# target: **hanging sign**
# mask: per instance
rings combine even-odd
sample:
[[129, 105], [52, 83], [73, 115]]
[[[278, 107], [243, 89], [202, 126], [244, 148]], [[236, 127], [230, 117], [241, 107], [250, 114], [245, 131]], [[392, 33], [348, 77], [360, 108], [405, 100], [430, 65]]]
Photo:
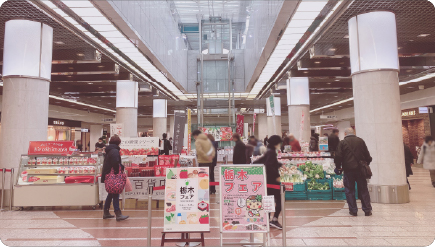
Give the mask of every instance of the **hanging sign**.
[[238, 116], [237, 114], [237, 118], [236, 133], [239, 134], [241, 136], [243, 136], [244, 124], [244, 116], [239, 114]]
[[211, 134], [214, 137], [215, 141], [221, 141], [221, 128], [219, 127], [204, 127], [200, 129], [205, 135]]
[[255, 127], [256, 117], [256, 113], [254, 113], [253, 118], [253, 123], [252, 134], [250, 135], [255, 135]]
[[187, 153], [190, 154], [191, 150], [191, 109], [188, 109], [187, 112], [188, 113], [187, 116], [187, 126], [188, 130], [187, 143]]
[[300, 140], [304, 140], [301, 138], [303, 137], [304, 123], [304, 111], [302, 111], [301, 116], [300, 131], [299, 141]]
[[134, 138], [122, 137], [121, 140], [120, 149], [121, 147], [120, 154], [123, 155], [158, 155], [159, 153], [159, 138], [157, 137], [138, 137]]
[[186, 115], [183, 113], [176, 112], [175, 114], [174, 121], [174, 130], [173, 137], [174, 135], [173, 142], [173, 154], [180, 154], [183, 149], [184, 135], [184, 131], [186, 120]]
[[117, 135], [121, 137], [123, 137], [123, 133], [124, 125], [122, 124], [110, 124], [110, 132], [111, 136]]
[[320, 119], [338, 119], [338, 116], [334, 115], [320, 115]]
[[210, 214], [209, 177], [209, 172], [208, 168], [168, 168], [166, 171], [165, 202], [164, 221], [164, 232], [201, 232], [210, 230]]
[[221, 232], [255, 233], [256, 232], [268, 232], [269, 223], [268, 212], [264, 211], [263, 198], [267, 195], [266, 191], [267, 185], [265, 175], [265, 170], [263, 165], [244, 165], [240, 166], [228, 165], [222, 165], [219, 172], [220, 186], [220, 220], [221, 224], [220, 226]]
[[319, 151], [328, 151], [328, 137], [319, 137]]
[[232, 138], [233, 132], [231, 127], [221, 127], [220, 130], [220, 141], [232, 141]]
[[43, 155], [47, 154], [58, 155], [70, 155], [74, 152], [76, 148], [74, 145], [74, 141], [29, 141], [28, 155]]

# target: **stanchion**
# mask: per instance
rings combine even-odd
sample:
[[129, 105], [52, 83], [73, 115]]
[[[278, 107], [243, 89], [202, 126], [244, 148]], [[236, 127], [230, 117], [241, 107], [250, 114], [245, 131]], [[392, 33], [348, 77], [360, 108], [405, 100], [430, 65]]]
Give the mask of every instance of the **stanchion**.
[[285, 187], [282, 183], [281, 185], [280, 192], [281, 199], [282, 217], [282, 228], [283, 226], [282, 233], [282, 246], [286, 246], [286, 218], [285, 201]]
[[1, 196], [1, 205], [0, 210], [3, 211], [4, 195], [5, 178], [5, 173], [6, 169], [4, 167], [2, 170], [2, 179], [1, 186], [2, 184], [1, 191], [2, 195]]
[[12, 168], [9, 170], [11, 171], [10, 182], [10, 201], [9, 210], [12, 211], [13, 195], [13, 191], [14, 191], [13, 187], [14, 169]]
[[152, 212], [152, 187], [148, 187], [149, 194], [148, 197], [148, 229], [147, 242], [147, 246], [150, 247], [151, 245], [151, 230]]

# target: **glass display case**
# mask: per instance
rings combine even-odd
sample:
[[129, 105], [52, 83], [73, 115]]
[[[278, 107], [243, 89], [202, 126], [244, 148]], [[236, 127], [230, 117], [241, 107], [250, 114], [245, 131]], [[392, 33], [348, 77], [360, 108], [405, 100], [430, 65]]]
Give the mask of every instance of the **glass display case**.
[[98, 203], [98, 181], [97, 177], [101, 174], [102, 165], [101, 160], [97, 155], [93, 155], [89, 154], [75, 154], [70, 156], [50, 155], [22, 155], [20, 161], [19, 171], [16, 178], [14, 189], [14, 207], [39, 206], [91, 206], [95, 208]]

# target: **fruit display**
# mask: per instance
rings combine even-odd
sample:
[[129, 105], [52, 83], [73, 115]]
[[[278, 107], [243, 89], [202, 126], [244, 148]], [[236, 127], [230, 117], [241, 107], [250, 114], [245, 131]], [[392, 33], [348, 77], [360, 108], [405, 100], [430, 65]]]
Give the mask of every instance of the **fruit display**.
[[121, 148], [120, 153], [121, 157], [123, 155], [159, 155], [159, 148], [157, 147], [151, 147], [153, 148], [143, 149], [145, 148], [133, 149], [122, 149]]
[[314, 164], [310, 161], [308, 161], [304, 164], [299, 166], [299, 168], [307, 177], [309, 179], [315, 178], [316, 179], [323, 179], [324, 177], [323, 166], [321, 165]]
[[330, 186], [328, 182], [323, 183], [323, 184], [318, 182], [314, 179], [313, 179], [307, 183], [308, 189], [309, 190], [330, 190]]
[[333, 182], [333, 187], [336, 188], [344, 188], [344, 186], [343, 179], [334, 179]]

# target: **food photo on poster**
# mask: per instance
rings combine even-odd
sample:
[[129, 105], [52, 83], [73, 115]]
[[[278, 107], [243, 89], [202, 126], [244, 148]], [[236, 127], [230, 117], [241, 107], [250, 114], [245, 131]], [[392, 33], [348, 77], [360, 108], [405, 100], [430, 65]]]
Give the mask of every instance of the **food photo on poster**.
[[[170, 168], [165, 172], [168, 174], [166, 182], [165, 193], [164, 227], [164, 232], [201, 232], [210, 230], [210, 209], [209, 180], [209, 172], [208, 168]], [[189, 224], [188, 228], [185, 227]]]
[[264, 207], [264, 199], [267, 195], [266, 190], [267, 186], [265, 178], [264, 165], [234, 166], [229, 165], [227, 166], [221, 166], [219, 174], [220, 180], [220, 189], [221, 193], [220, 197], [220, 219], [222, 223], [220, 227], [222, 232], [241, 232], [245, 233], [268, 232], [269, 221], [267, 212]]

